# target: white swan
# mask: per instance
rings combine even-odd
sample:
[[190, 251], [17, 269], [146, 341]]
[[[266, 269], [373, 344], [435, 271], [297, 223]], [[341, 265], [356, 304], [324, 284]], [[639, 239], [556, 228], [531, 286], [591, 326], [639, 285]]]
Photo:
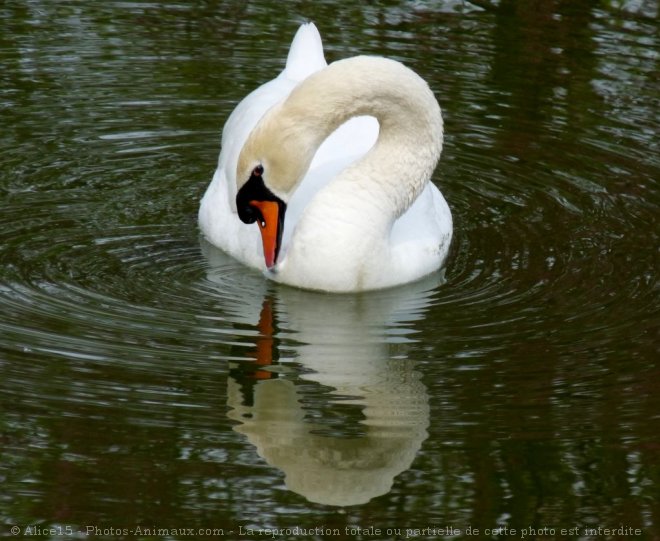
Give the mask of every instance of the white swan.
[[212, 182], [202, 200], [199, 215], [200, 228], [209, 241], [251, 267], [264, 271], [273, 280], [304, 288], [341, 292], [382, 288], [410, 282], [440, 268], [447, 255], [452, 234], [452, 215], [440, 191], [428, 181], [442, 152], [443, 128], [440, 108], [428, 85], [415, 73], [398, 62], [380, 57], [357, 56], [326, 65], [318, 30], [312, 23], [301, 26], [292, 44], [284, 72], [247, 96], [236, 108], [225, 125], [218, 167]]

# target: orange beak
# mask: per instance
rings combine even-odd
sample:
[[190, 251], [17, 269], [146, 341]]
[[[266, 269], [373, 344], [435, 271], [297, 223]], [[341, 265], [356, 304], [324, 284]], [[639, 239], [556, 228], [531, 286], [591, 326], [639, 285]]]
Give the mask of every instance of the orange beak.
[[272, 268], [276, 263], [280, 248], [284, 217], [284, 210], [278, 202], [266, 200], [264, 201], [253, 200], [248, 203], [259, 210], [262, 218], [257, 220], [259, 225], [262, 238], [263, 250], [266, 265], [268, 269]]

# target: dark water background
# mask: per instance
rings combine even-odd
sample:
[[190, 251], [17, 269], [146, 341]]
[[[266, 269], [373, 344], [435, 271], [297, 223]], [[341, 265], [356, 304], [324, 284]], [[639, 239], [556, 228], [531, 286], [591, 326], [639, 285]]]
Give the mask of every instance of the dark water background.
[[[0, 15], [0, 535], [40, 533], [36, 538], [87, 538], [88, 526], [103, 538], [183, 539], [182, 534], [145, 536], [146, 528], [218, 528], [226, 539], [246, 539], [245, 528], [338, 527], [340, 535], [286, 534], [279, 539], [389, 539], [386, 529], [453, 527], [460, 535], [422, 534], [421, 539], [522, 539], [583, 539], [660, 539], [659, 210], [660, 202], [658, 2], [654, 1], [459, 1], [295, 2], [3, 0]], [[303, 292], [269, 283], [200, 241], [196, 223], [197, 204], [214, 171], [222, 124], [240, 97], [279, 72], [298, 23], [315, 20], [323, 35], [328, 61], [362, 53], [390, 55], [417, 70], [435, 91], [446, 118], [446, 146], [435, 179], [455, 214], [455, 239], [445, 273], [403, 288], [360, 295], [334, 296]], [[381, 528], [381, 535], [346, 534], [346, 526]], [[607, 537], [584, 529], [598, 528], [627, 528]], [[484, 528], [510, 528], [486, 535]]]

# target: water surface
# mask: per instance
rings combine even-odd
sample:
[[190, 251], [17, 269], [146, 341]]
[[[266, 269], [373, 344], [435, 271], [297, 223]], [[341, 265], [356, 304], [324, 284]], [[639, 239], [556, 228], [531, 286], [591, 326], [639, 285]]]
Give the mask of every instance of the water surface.
[[[642, 531], [609, 538], [657, 539], [660, 535], [660, 406], [658, 258], [660, 195], [657, 2], [431, 2], [378, 2], [363, 6], [225, 2], [103, 2], [8, 0], [0, 8], [0, 514], [3, 536], [14, 526], [58, 527], [62, 535], [43, 533], [42, 538], [86, 537], [88, 525], [102, 538], [146, 538], [145, 527], [222, 529], [225, 538], [244, 538], [245, 528], [327, 527], [341, 530], [328, 538], [374, 539], [380, 537], [344, 528], [456, 528], [460, 535], [420, 533], [420, 538], [519, 539], [526, 527], [529, 538], [603, 539], [584, 528], [627, 528]], [[314, 19], [322, 32], [329, 61], [360, 53], [387, 55], [407, 63], [430, 83], [444, 111], [447, 143], [434, 178], [453, 210], [456, 232], [446, 270], [413, 285], [369, 294], [332, 296], [272, 285], [205, 243], [197, 231], [196, 210], [218, 159], [220, 128], [240, 97], [279, 72], [297, 24]], [[109, 528], [125, 528], [133, 533], [113, 535]], [[322, 539], [311, 532], [294, 538]]]

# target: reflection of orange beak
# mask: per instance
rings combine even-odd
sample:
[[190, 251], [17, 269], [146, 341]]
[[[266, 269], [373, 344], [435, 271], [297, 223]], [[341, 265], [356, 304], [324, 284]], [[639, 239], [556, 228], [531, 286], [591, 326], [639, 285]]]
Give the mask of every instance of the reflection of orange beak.
[[[277, 357], [277, 347], [274, 335], [276, 331], [274, 322], [275, 320], [271, 298], [266, 298], [263, 303], [258, 325], [259, 333], [256, 344], [256, 365], [267, 366], [272, 365]], [[256, 370], [254, 375], [255, 379], [271, 379], [275, 374], [268, 370]]]
[[272, 268], [276, 263], [280, 248], [284, 217], [284, 210], [278, 202], [266, 200], [262, 201], [253, 200], [248, 203], [261, 211], [261, 219], [257, 220], [260, 228], [262, 239], [264, 258], [268, 269]]

